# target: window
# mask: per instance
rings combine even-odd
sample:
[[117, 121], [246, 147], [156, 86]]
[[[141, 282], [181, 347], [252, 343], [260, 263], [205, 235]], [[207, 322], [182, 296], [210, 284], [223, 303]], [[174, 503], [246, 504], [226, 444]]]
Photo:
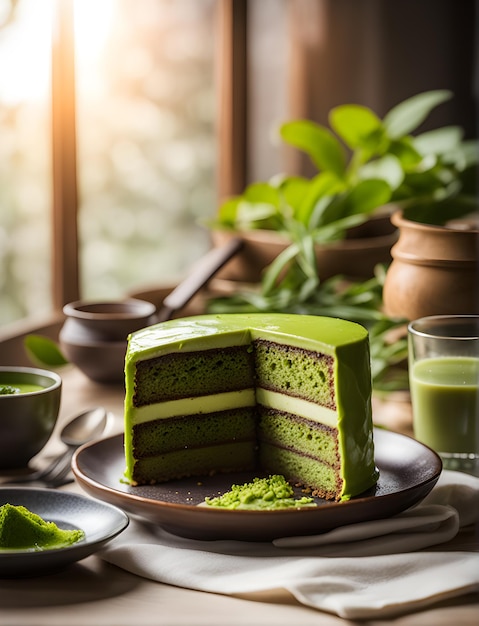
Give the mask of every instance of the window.
[[51, 13], [45, 10], [45, 3], [32, 0], [9, 2], [3, 0], [0, 4], [0, 118], [0, 324], [21, 318], [30, 313], [42, 314], [50, 310], [51, 259], [50, 214], [51, 200], [50, 113], [50, 54]]
[[[121, 298], [129, 289], [153, 282], [174, 283], [209, 246], [209, 232], [199, 223], [214, 214], [216, 203], [215, 181], [216, 161], [215, 120], [215, 0], [207, 0], [17, 0], [0, 0], [0, 9], [5, 17], [0, 33], [0, 55], [10, 63], [0, 65], [1, 194], [0, 235], [0, 325], [23, 317], [49, 312], [78, 291], [87, 298]], [[55, 209], [55, 228], [51, 240], [51, 206]], [[52, 40], [53, 44], [52, 86], [50, 80]], [[78, 250], [75, 242], [78, 221]]]

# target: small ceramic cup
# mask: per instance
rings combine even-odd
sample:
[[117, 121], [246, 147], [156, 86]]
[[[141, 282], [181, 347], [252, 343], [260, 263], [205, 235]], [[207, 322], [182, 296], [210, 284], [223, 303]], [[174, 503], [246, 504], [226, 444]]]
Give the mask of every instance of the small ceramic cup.
[[118, 383], [124, 381], [124, 363], [128, 334], [155, 322], [156, 306], [149, 302], [132, 298], [127, 300], [107, 302], [79, 301], [67, 304], [63, 309], [66, 319], [59, 335], [60, 346], [66, 358], [76, 366], [93, 381], [103, 383]]
[[31, 458], [41, 451], [49, 439], [54, 429], [58, 417], [61, 398], [62, 381], [59, 375], [50, 371], [34, 368], [7, 366], [1, 366], [0, 371], [0, 469], [15, 469], [27, 466]]

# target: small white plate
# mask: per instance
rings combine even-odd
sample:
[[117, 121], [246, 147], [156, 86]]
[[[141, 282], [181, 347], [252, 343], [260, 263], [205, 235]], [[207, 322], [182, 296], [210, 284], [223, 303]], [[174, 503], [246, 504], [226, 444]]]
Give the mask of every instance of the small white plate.
[[0, 506], [7, 503], [17, 506], [22, 505], [45, 520], [54, 522], [59, 528], [68, 529], [80, 528], [85, 533], [84, 539], [70, 546], [39, 551], [13, 550], [0, 550], [0, 577], [8, 577], [33, 576], [60, 569], [92, 554], [124, 530], [129, 522], [128, 516], [121, 510], [113, 505], [83, 496], [67, 492], [44, 489], [34, 489], [25, 487], [13, 488], [0, 488]]

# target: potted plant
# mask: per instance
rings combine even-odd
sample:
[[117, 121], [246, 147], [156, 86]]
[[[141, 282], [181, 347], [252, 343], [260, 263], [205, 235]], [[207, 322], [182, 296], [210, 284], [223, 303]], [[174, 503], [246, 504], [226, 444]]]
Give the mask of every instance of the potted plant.
[[[374, 388], [385, 390], [407, 388], [406, 346], [405, 325], [409, 315], [401, 308], [391, 309], [385, 306], [387, 298], [401, 290], [401, 286], [391, 284], [390, 273], [396, 260], [389, 266], [377, 264], [368, 280], [351, 279], [351, 273], [339, 272], [329, 277], [323, 274], [317, 255], [319, 242], [325, 247], [345, 236], [345, 229], [369, 219], [386, 201], [397, 208], [390, 220], [401, 230], [403, 221], [425, 228], [453, 231], [448, 220], [465, 218], [476, 207], [474, 170], [477, 162], [475, 143], [464, 142], [460, 128], [448, 127], [415, 136], [410, 135], [424, 120], [435, 106], [451, 97], [451, 92], [433, 91], [410, 98], [393, 109], [381, 120], [368, 109], [351, 104], [331, 111], [331, 125], [352, 151], [346, 165], [337, 140], [329, 130], [307, 122], [292, 122], [281, 127], [281, 137], [309, 153], [321, 170], [312, 180], [285, 177], [249, 186], [242, 195], [223, 204], [216, 225], [236, 229], [246, 236], [259, 230], [284, 237], [283, 248], [276, 251], [256, 284], [225, 297], [212, 300], [209, 304], [210, 311], [277, 311], [337, 316], [362, 323], [370, 331]], [[425, 247], [421, 236], [411, 244], [416, 256]], [[400, 277], [404, 288], [413, 283], [409, 279]], [[393, 251], [401, 245], [401, 235]], [[470, 293], [476, 295], [477, 283]], [[426, 226], [421, 220], [435, 224]]]
[[393, 108], [382, 120], [370, 108], [352, 104], [335, 107], [330, 111], [328, 128], [307, 120], [290, 121], [282, 125], [279, 130], [282, 140], [307, 154], [319, 171], [312, 179], [297, 176], [277, 175], [270, 180], [249, 185], [241, 195], [227, 200], [220, 206], [217, 217], [210, 225], [216, 244], [238, 232], [245, 242], [243, 253], [229, 265], [222, 277], [251, 282], [260, 280], [262, 271], [291, 243], [299, 243], [306, 233], [311, 233], [320, 274], [323, 279], [339, 274], [360, 277], [371, 276], [378, 262], [391, 262], [390, 250], [396, 239], [396, 228], [388, 221], [395, 203], [422, 201], [425, 196], [432, 196], [459, 188], [471, 167], [471, 147], [463, 143], [460, 129], [453, 126], [414, 137], [411, 133], [417, 129], [435, 107], [453, 96], [448, 90], [437, 90], [416, 95]]
[[[397, 199], [398, 207], [390, 219], [398, 229], [399, 237], [391, 252], [393, 259], [385, 278], [383, 298], [385, 310], [390, 316], [399, 316], [411, 320], [427, 315], [463, 313], [479, 313], [479, 300], [477, 290], [479, 282], [479, 216], [477, 198], [477, 179], [478, 149], [477, 141], [463, 141], [461, 128], [448, 127], [428, 132], [411, 140], [411, 168], [406, 171], [402, 193]], [[408, 124], [405, 110], [404, 121]]]

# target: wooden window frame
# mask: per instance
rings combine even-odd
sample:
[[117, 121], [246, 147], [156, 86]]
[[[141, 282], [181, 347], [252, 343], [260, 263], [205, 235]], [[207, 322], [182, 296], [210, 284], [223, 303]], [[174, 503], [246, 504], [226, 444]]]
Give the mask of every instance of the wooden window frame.
[[73, 0], [57, 0], [55, 7], [52, 41], [52, 85], [51, 89], [52, 119], [52, 252], [52, 291], [53, 307], [55, 311], [61, 310], [65, 303], [79, 299], [80, 293], [78, 231], [78, 206], [76, 138], [75, 80]]

